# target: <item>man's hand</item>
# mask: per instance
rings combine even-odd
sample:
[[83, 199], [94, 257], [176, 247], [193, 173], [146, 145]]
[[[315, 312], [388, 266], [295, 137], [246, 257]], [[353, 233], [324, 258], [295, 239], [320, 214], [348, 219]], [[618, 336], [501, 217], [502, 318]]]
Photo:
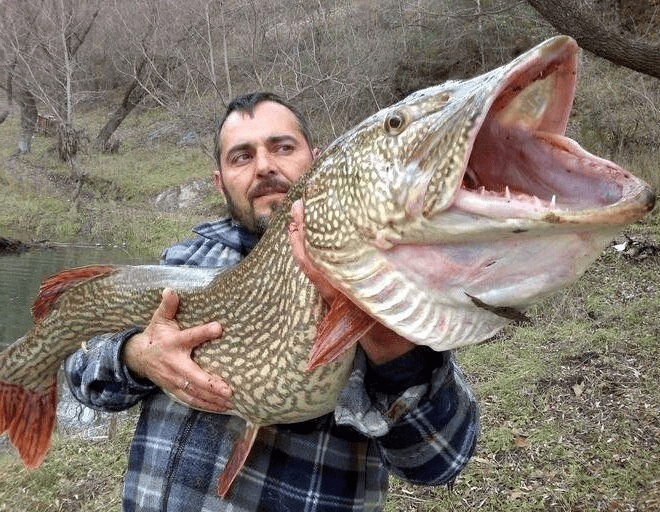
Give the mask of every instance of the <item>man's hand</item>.
[[215, 412], [223, 412], [231, 408], [230, 398], [232, 391], [222, 379], [203, 370], [192, 360], [192, 351], [202, 343], [221, 337], [222, 327], [217, 321], [181, 331], [175, 318], [179, 304], [178, 296], [172, 289], [164, 289], [161, 303], [154, 313], [148, 326], [144, 331], [129, 338], [124, 345], [122, 356], [124, 362], [135, 375], [151, 380], [154, 384], [192, 406]]
[[[308, 255], [305, 247], [304, 228], [304, 206], [301, 200], [294, 202], [291, 209], [292, 221], [288, 228], [288, 235], [293, 257], [295, 261], [308, 278], [314, 285], [328, 304], [332, 304], [337, 295], [341, 293], [332, 284], [319, 269], [315, 267]], [[397, 358], [415, 347], [413, 343], [400, 336], [380, 323], [376, 323], [359, 341], [368, 358], [375, 364], [382, 364]]]

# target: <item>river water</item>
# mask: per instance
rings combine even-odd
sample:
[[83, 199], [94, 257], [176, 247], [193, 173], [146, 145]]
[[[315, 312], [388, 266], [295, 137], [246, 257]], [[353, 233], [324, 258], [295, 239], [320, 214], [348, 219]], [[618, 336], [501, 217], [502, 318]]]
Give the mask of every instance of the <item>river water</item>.
[[33, 325], [30, 309], [43, 279], [52, 275], [63, 269], [92, 264], [136, 264], [155, 263], [146, 259], [132, 256], [122, 249], [102, 247], [82, 247], [67, 246], [45, 249], [31, 249], [17, 255], [0, 255], [0, 348], [6, 347], [30, 329]]

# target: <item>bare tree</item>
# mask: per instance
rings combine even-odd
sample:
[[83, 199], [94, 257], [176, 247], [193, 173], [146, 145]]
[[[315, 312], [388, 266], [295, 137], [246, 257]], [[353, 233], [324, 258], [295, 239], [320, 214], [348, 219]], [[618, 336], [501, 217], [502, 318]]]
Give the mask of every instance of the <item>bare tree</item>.
[[142, 74], [147, 61], [144, 57], [137, 65], [134, 72], [134, 77], [124, 89], [122, 101], [113, 112], [108, 120], [100, 130], [94, 141], [94, 146], [101, 151], [110, 151], [114, 148], [110, 143], [110, 139], [122, 122], [144, 98], [147, 94], [147, 90], [141, 87], [139, 78]]
[[14, 90], [13, 96], [20, 107], [22, 130], [19, 145], [21, 152], [28, 152], [37, 120], [39, 106], [45, 108], [61, 125], [59, 146], [63, 160], [76, 152], [77, 144], [73, 122], [76, 90], [73, 86], [78, 69], [76, 58], [98, 15], [101, 4], [99, 0], [95, 2], [64, 0], [39, 1], [35, 0], [9, 0], [2, 3], [0, 39], [5, 55], [11, 55], [16, 62], [7, 76], [8, 82], [7, 90]]
[[216, 98], [220, 93], [215, 74], [214, 34], [218, 25], [214, 18], [213, 0], [190, 0], [184, 3], [173, 0], [146, 1], [115, 0], [112, 19], [114, 38], [120, 37], [122, 44], [113, 45], [115, 67], [124, 78], [122, 99], [96, 137], [94, 144], [97, 148], [106, 149], [113, 147], [109, 142], [112, 135], [134, 108], [147, 98], [176, 115], [184, 115], [191, 112], [191, 106], [209, 93]]
[[[19, 153], [26, 153], [30, 151], [38, 115], [35, 98], [29, 89], [23, 67], [21, 62], [25, 54], [30, 54], [35, 51], [35, 43], [30, 41], [25, 29], [25, 25], [14, 20], [12, 15], [14, 11], [15, 5], [9, 2], [0, 5], [0, 47], [3, 56], [5, 72], [5, 89], [7, 101], [6, 115], [14, 99], [19, 106], [21, 121], [21, 131], [19, 136], [18, 147]], [[24, 21], [29, 24], [33, 14], [26, 11]]]
[[575, 38], [581, 47], [616, 64], [621, 65], [660, 79], [660, 44], [653, 44], [635, 37], [631, 34], [615, 30], [594, 18], [579, 0], [526, 0], [535, 9], [559, 31]]

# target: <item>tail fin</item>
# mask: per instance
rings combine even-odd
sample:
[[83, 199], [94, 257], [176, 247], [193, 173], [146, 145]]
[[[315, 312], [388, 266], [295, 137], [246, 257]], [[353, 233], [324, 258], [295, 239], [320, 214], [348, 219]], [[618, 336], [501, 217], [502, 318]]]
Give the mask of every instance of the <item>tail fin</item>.
[[105, 265], [93, 265], [65, 270], [43, 281], [40, 288], [38, 295], [32, 307], [32, 312], [35, 323], [39, 323], [48, 313], [61, 294], [71, 287], [79, 283], [94, 278], [104, 276], [116, 270], [116, 267]]
[[57, 387], [55, 378], [52, 384], [44, 391], [28, 391], [22, 385], [0, 382], [0, 433], [8, 432], [10, 440], [17, 450], [25, 466], [31, 469], [35, 469], [40, 466], [50, 445], [51, 436], [55, 425]]
[[[0, 434], [8, 432], [10, 441], [16, 448], [26, 467], [34, 469], [40, 466], [49, 447], [52, 433], [55, 425], [57, 392], [56, 376], [49, 381], [47, 376], [39, 376], [38, 381], [44, 380], [47, 384], [39, 389], [33, 390], [27, 389], [19, 382], [8, 382], [0, 379]], [[95, 278], [104, 276], [115, 271], [116, 267], [105, 265], [98, 265], [72, 269], [61, 272], [43, 282], [32, 309], [35, 322], [38, 323], [44, 318], [61, 295], [74, 285]], [[0, 366], [4, 366], [6, 355], [4, 351], [0, 356]]]

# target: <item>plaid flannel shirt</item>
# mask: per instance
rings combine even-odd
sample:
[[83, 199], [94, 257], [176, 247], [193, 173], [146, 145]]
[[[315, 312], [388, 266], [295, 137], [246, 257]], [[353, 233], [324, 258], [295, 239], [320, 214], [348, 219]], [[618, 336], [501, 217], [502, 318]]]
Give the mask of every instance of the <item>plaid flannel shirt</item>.
[[[435, 485], [453, 481], [472, 455], [478, 432], [478, 409], [472, 391], [450, 353], [435, 353], [422, 346], [387, 364], [373, 366], [359, 350], [354, 368], [334, 413], [298, 424], [262, 427], [246, 462], [224, 501], [217, 496], [217, 481], [243, 424], [237, 417], [200, 412], [175, 403], [149, 381], [135, 379], [119, 359], [123, 342], [139, 330], [138, 326], [125, 332], [98, 336], [68, 358], [64, 371], [74, 396], [87, 406], [108, 411], [119, 411], [141, 403], [141, 412], [130, 450], [122, 501], [124, 512], [203, 511], [345, 511], [382, 510], [385, 500], [389, 471], [410, 482]], [[228, 219], [195, 227], [198, 237], [179, 243], [163, 252], [160, 263], [206, 266], [232, 266], [242, 259], [256, 243], [254, 236]]]

